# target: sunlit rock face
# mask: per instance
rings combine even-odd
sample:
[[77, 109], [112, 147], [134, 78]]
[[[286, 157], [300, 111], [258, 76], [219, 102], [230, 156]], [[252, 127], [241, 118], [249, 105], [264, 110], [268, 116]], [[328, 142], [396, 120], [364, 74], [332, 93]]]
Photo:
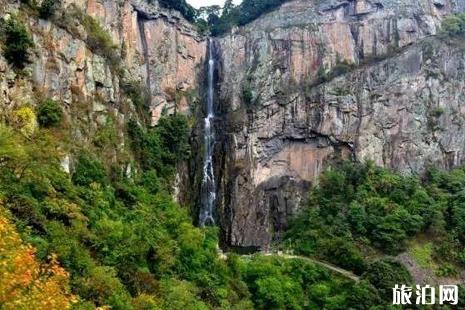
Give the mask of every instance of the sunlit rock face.
[[432, 162], [446, 168], [463, 162], [463, 110], [460, 105], [463, 80], [459, 68], [463, 67], [463, 54], [460, 46], [447, 44], [426, 38], [438, 33], [444, 15], [464, 10], [464, 1], [337, 1], [317, 1], [299, 0], [285, 3], [282, 7], [219, 39], [221, 66], [218, 86], [219, 108], [222, 112], [225, 126], [218, 152], [217, 169], [221, 184], [218, 200], [225, 244], [239, 247], [265, 248], [286, 229], [289, 220], [306, 198], [309, 186], [315, 183], [318, 176], [331, 162], [340, 158], [370, 159], [378, 164], [409, 172], [418, 172]]
[[[215, 39], [215, 142], [214, 157], [218, 218], [215, 222], [221, 227], [223, 245], [254, 249], [267, 249], [274, 239], [279, 239], [306, 198], [306, 194], [323, 170], [340, 157], [367, 160], [405, 172], [421, 172], [429, 163], [448, 168], [462, 163], [465, 133], [463, 128], [464, 48], [460, 42], [435, 38], [444, 17], [451, 13], [465, 11], [465, 0], [294, 0], [246, 25]], [[126, 174], [131, 175], [130, 154], [124, 128], [129, 118], [138, 118], [137, 108], [123, 89], [127, 83], [137, 84], [145, 95], [144, 109], [149, 108], [150, 124], [155, 125], [163, 113], [194, 113], [199, 120], [205, 83], [207, 40], [197, 34], [196, 28], [174, 11], [168, 11], [144, 0], [63, 0], [67, 13], [75, 8], [97, 20], [110, 35], [115, 46], [117, 65], [88, 47], [86, 29], [71, 18], [61, 20], [62, 24], [39, 19], [33, 15], [23, 18], [35, 42], [30, 64], [18, 75], [0, 54], [0, 119], [7, 119], [10, 113], [24, 104], [34, 105], [42, 98], [52, 98], [63, 103], [70, 136], [65, 138], [76, 144], [92, 144], [100, 131], [109, 126], [117, 131], [115, 144], [101, 155], [109, 163], [126, 161]], [[196, 188], [191, 176], [198, 179], [199, 161], [190, 166], [182, 162], [176, 180], [175, 197], [187, 201]], [[5, 18], [17, 13], [20, 1], [0, 0], [0, 17]], [[72, 150], [63, 148], [63, 170], [73, 171]], [[194, 144], [202, 139], [202, 123], [196, 122]]]
[[[32, 88], [39, 90], [46, 95], [62, 101], [68, 105], [78, 102], [93, 101], [97, 96], [100, 102], [109, 108], [120, 105], [123, 100], [120, 87], [123, 83], [122, 77], [149, 89], [147, 103], [152, 115], [152, 123], [156, 124], [163, 110], [168, 113], [178, 112], [189, 113], [191, 103], [186, 94], [197, 92], [206, 51], [206, 43], [196, 32], [195, 27], [182, 18], [178, 12], [165, 10], [158, 7], [157, 3], [149, 4], [142, 0], [120, 1], [108, 0], [66, 0], [63, 5], [69, 13], [74, 7], [97, 20], [110, 35], [113, 41], [118, 59], [119, 69], [125, 72], [117, 72], [102, 55], [93, 53], [86, 44], [87, 32], [77, 23], [72, 29], [74, 20], [68, 16], [69, 20], [61, 19], [68, 27], [30, 16], [26, 19], [36, 46], [30, 64], [26, 69], [27, 73], [24, 83], [11, 85], [5, 88], [5, 96], [0, 99], [8, 103], [14, 101], [13, 94], [20, 93], [25, 97], [33, 97]], [[1, 18], [18, 12], [19, 1], [2, 1], [0, 11]], [[4, 86], [7, 78], [14, 82], [16, 77], [10, 72], [0, 76]]]
[[153, 4], [143, 0], [119, 1], [105, 0], [107, 1], [89, 0], [83, 6], [87, 14], [98, 20], [111, 34], [114, 41], [121, 50], [122, 61], [125, 69], [130, 75], [139, 80], [148, 88], [148, 97], [152, 118], [152, 123], [156, 124], [163, 111], [170, 113], [176, 112], [189, 113], [189, 101], [184, 94], [196, 91], [199, 84], [206, 52], [206, 41], [196, 33], [196, 27], [187, 22], [177, 11], [168, 11], [160, 8], [154, 0]]
[[[131, 118], [138, 119], [142, 124], [141, 114], [148, 114], [149, 123], [155, 126], [163, 112], [167, 114], [177, 113], [192, 114], [195, 110], [193, 105], [199, 104], [199, 88], [206, 51], [205, 39], [197, 34], [196, 29], [177, 12], [160, 8], [155, 0], [150, 4], [144, 0], [63, 0], [63, 11], [53, 21], [40, 19], [34, 14], [24, 13], [24, 9], [20, 9], [20, 1], [0, 0], [0, 18], [6, 19], [19, 14], [33, 38], [34, 47], [30, 56], [30, 62], [21, 74], [17, 74], [0, 53], [0, 118], [4, 120], [9, 118], [14, 110], [23, 105], [35, 105], [43, 99], [51, 98], [63, 104], [65, 119], [71, 136], [64, 138], [77, 148], [93, 144], [99, 133], [109, 127], [116, 132], [115, 145], [99, 155], [108, 164], [131, 161], [126, 132], [126, 123]], [[110, 62], [105, 54], [89, 48], [89, 34], [83, 24], [85, 14], [91, 16], [111, 37], [115, 59]], [[125, 85], [136, 86], [136, 92], [143, 94], [143, 107], [136, 107], [124, 89]], [[73, 151], [64, 146], [62, 157], [65, 163], [64, 169], [68, 172], [73, 170], [73, 156], [68, 156]], [[184, 191], [176, 187], [175, 192], [184, 195]]]

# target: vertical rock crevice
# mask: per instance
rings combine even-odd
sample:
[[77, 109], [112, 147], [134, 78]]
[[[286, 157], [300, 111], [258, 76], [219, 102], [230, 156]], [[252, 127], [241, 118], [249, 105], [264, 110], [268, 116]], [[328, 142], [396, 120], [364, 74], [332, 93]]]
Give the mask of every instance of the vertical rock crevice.
[[142, 51], [142, 54], [145, 66], [145, 71], [146, 76], [145, 81], [145, 85], [147, 89], [146, 104], [148, 106], [150, 106], [152, 101], [151, 71], [150, 62], [149, 52], [146, 33], [145, 24], [146, 20], [143, 15], [137, 12], [137, 22], [140, 39]]

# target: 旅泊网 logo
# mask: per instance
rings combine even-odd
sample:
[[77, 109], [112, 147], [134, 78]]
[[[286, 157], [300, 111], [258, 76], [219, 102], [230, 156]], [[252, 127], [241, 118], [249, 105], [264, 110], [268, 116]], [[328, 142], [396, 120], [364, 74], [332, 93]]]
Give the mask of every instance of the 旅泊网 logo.
[[393, 305], [433, 305], [437, 304], [442, 305], [458, 305], [458, 285], [441, 285], [437, 288], [429, 285], [422, 286], [418, 285], [414, 287], [403, 285], [397, 285], [397, 283], [393, 289]]

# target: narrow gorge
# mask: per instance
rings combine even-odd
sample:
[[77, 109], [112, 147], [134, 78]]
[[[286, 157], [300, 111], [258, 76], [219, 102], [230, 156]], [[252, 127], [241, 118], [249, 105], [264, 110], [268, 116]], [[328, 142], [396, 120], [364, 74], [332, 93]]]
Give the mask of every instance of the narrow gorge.
[[204, 147], [203, 176], [201, 188], [201, 197], [200, 218], [199, 222], [201, 226], [210, 225], [215, 225], [214, 215], [215, 217], [214, 211], [216, 204], [216, 185], [213, 159], [215, 143], [214, 120], [215, 116], [214, 111], [214, 95], [215, 97], [214, 82], [215, 62], [214, 55], [214, 43], [212, 39], [209, 39], [208, 46], [208, 54], [207, 91], [204, 124]]
[[[445, 279], [461, 285], [465, 278], [465, 216], [463, 191], [465, 180], [465, 0], [245, 0], [242, 4], [194, 9], [186, 1], [156, 0], [44, 0], [30, 1], [0, 0], [0, 234], [11, 233], [9, 250], [16, 248], [69, 278], [65, 296], [80, 309], [216, 309], [368, 309], [374, 304], [390, 304], [385, 297], [390, 288], [372, 278], [387, 270], [400, 278], [434, 285]], [[0, 309], [6, 303], [0, 284]], [[261, 253], [281, 253], [267, 258]]]

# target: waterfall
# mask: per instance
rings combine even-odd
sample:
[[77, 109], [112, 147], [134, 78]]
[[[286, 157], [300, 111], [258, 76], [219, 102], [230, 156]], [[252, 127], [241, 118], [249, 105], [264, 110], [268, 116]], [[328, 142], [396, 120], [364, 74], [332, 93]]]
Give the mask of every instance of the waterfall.
[[213, 160], [214, 142], [215, 144], [213, 123], [214, 119], [214, 109], [213, 105], [214, 101], [214, 77], [215, 63], [213, 49], [214, 48], [212, 39], [209, 39], [208, 50], [208, 78], [207, 89], [206, 112], [206, 116], [204, 119], [204, 150], [203, 173], [203, 178], [201, 192], [201, 203], [199, 221], [200, 226], [215, 225], [214, 216], [214, 207], [216, 196], [216, 188], [214, 172]]
[[151, 92], [152, 94], [151, 85], [151, 76], [150, 63], [148, 47], [146, 32], [145, 27], [145, 21], [142, 16], [141, 17], [138, 13], [137, 20], [138, 26], [142, 48], [146, 71], [146, 86], [148, 91], [147, 92], [147, 104], [149, 105], [151, 102]]

